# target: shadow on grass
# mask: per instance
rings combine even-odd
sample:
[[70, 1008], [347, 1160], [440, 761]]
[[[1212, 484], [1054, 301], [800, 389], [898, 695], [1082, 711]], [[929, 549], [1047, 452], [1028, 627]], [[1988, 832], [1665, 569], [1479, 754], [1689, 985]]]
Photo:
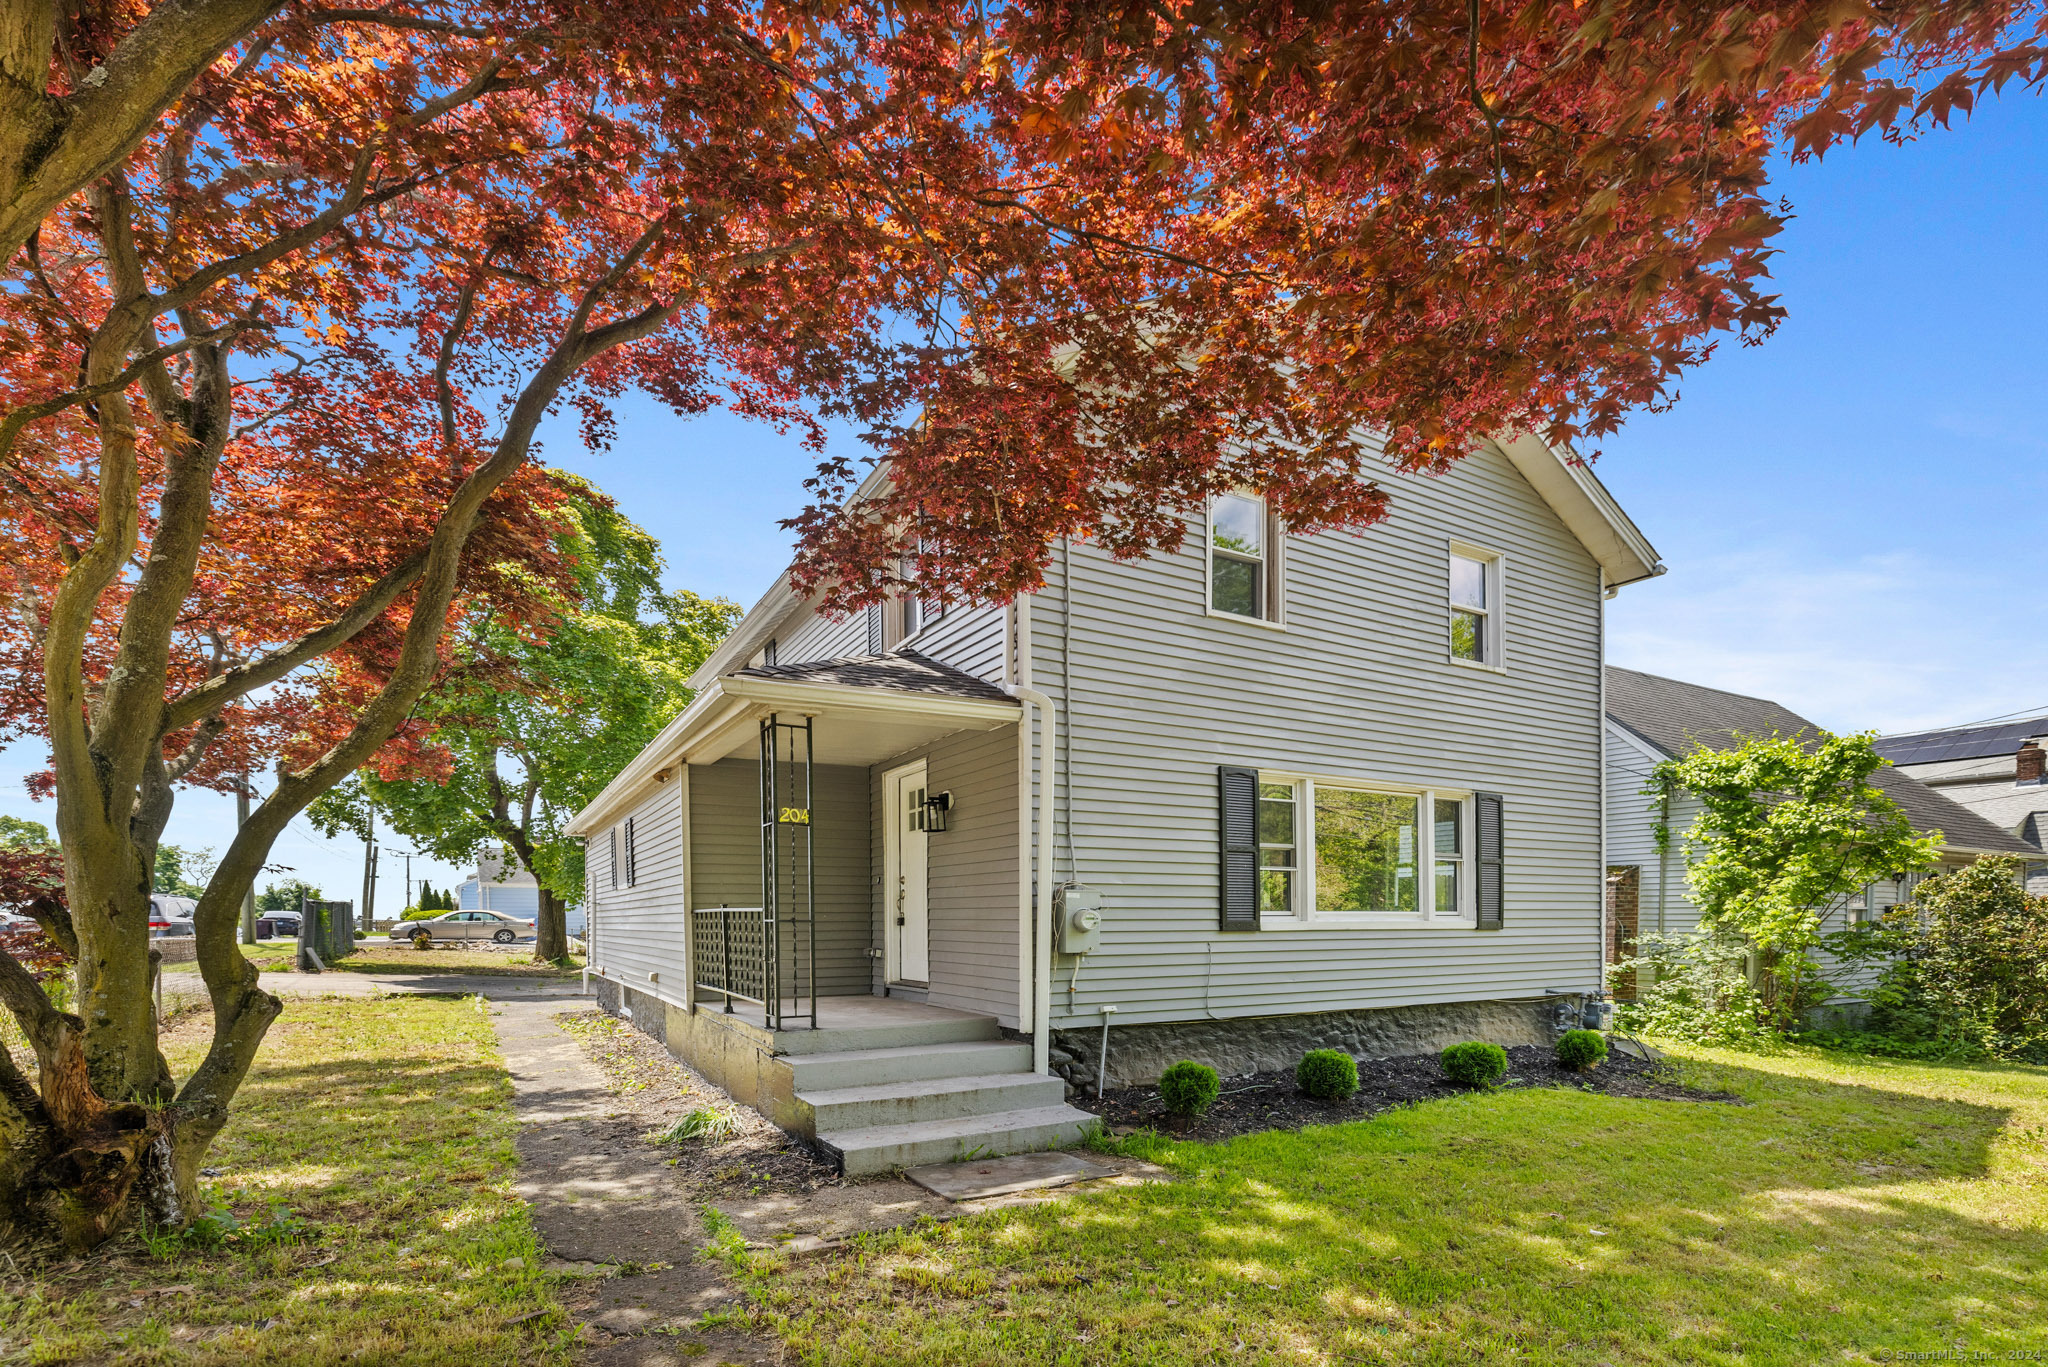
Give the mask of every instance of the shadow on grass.
[[1991, 1352], [2038, 1346], [2048, 1282], [2041, 1078], [1994, 1073], [1932, 1082], [1919, 1070], [1920, 1091], [1715, 1062], [1718, 1084], [1753, 1101], [1745, 1108], [1633, 1100], [1560, 1090], [1528, 1090], [1431, 1102], [1354, 1124], [1161, 1147], [1155, 1155], [1184, 1180], [874, 1240], [834, 1267], [793, 1265], [756, 1288], [794, 1348], [809, 1361], [1144, 1362], [1722, 1362], [1803, 1364], [1966, 1345]]

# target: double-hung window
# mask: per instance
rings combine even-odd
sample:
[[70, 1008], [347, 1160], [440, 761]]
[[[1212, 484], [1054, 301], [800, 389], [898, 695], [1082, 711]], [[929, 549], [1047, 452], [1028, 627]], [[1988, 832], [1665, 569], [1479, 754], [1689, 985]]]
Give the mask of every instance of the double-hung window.
[[1466, 547], [1453, 547], [1449, 557], [1449, 652], [1453, 659], [1487, 666], [1500, 666], [1504, 663], [1501, 599], [1501, 557]]
[[1472, 923], [1474, 888], [1468, 870], [1472, 858], [1471, 793], [1426, 789], [1393, 791], [1342, 782], [1261, 774], [1258, 806], [1261, 919], [1270, 926], [1292, 919], [1304, 923]]
[[1217, 496], [1210, 504], [1208, 546], [1209, 572], [1209, 607], [1212, 613], [1277, 622], [1280, 616], [1277, 529], [1263, 499], [1251, 494], [1231, 493]]

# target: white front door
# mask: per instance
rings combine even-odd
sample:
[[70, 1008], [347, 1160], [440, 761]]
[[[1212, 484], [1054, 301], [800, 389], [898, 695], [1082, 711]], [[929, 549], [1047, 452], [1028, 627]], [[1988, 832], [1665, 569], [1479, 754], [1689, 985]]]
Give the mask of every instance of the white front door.
[[890, 983], [926, 985], [929, 979], [929, 948], [927, 890], [927, 834], [925, 830], [926, 765], [921, 761], [886, 773], [883, 782], [885, 817], [884, 899], [886, 975]]

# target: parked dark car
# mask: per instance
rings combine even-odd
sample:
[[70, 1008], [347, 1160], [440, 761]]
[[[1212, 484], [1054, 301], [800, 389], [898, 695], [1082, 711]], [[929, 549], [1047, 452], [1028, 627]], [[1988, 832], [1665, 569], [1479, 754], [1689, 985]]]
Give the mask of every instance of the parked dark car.
[[260, 914], [256, 922], [257, 939], [294, 938], [299, 933], [301, 918], [296, 911], [274, 911]]
[[456, 910], [434, 917], [396, 923], [388, 934], [393, 941], [418, 943], [422, 938], [434, 943], [493, 941], [501, 945], [535, 937], [536, 922], [494, 911]]

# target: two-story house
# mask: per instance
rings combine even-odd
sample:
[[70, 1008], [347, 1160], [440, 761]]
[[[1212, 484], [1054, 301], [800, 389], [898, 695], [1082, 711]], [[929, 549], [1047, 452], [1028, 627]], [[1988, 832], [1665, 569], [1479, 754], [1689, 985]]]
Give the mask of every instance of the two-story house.
[[1386, 1056], [1471, 1038], [1544, 1043], [1600, 984], [1603, 936], [1603, 603], [1618, 587], [1661, 572], [1655, 551], [1588, 470], [1538, 438], [1488, 442], [1445, 477], [1394, 477], [1393, 516], [1362, 534], [1288, 535], [1253, 492], [1218, 498], [1178, 552], [1120, 564], [1087, 542], [1059, 546], [1045, 588], [1009, 604], [933, 609], [910, 597], [853, 616], [827, 614], [778, 583], [699, 671], [695, 701], [570, 826], [589, 849], [590, 973], [600, 998], [734, 1094], [857, 1171], [1070, 1141], [1087, 1117], [1064, 1104], [1065, 1086], [1148, 1081], [1179, 1057], [1235, 1073], [1290, 1065], [1310, 1046]]

